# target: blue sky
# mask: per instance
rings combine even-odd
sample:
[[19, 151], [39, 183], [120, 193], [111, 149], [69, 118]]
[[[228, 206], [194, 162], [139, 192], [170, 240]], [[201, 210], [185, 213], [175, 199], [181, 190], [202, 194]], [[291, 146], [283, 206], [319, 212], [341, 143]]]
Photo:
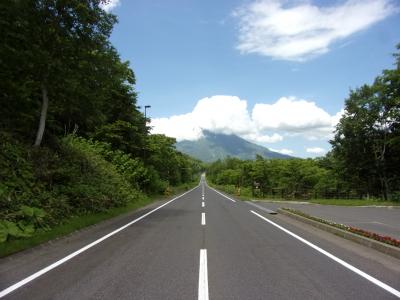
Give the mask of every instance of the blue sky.
[[134, 1], [113, 1], [107, 9], [118, 16], [119, 22], [115, 27], [111, 39], [124, 60], [129, 60], [137, 78], [138, 105], [152, 105], [148, 112], [155, 132], [164, 133], [179, 139], [195, 139], [200, 137], [202, 128], [225, 133], [234, 133], [269, 148], [301, 157], [313, 157], [324, 154], [330, 147], [328, 142], [350, 89], [372, 81], [384, 68], [392, 68], [394, 60], [391, 55], [400, 41], [400, 29], [399, 0], [292, 1], [266, 0], [258, 1], [246, 0], [212, 1], [170, 0]]

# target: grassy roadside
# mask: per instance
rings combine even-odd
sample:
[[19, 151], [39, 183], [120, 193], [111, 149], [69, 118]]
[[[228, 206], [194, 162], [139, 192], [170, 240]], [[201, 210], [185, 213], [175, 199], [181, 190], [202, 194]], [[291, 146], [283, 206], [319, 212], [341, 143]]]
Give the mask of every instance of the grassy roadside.
[[57, 238], [67, 235], [75, 231], [98, 223], [126, 213], [134, 211], [155, 201], [165, 199], [190, 189], [198, 184], [198, 181], [174, 187], [171, 187], [170, 196], [162, 195], [152, 195], [148, 196], [144, 195], [139, 200], [122, 207], [118, 207], [110, 209], [104, 212], [96, 213], [74, 216], [63, 221], [63, 223], [48, 230], [38, 230], [34, 236], [28, 238], [11, 240], [4, 243], [0, 243], [0, 258], [38, 245], [51, 240]]
[[239, 199], [246, 201], [247, 200], [253, 200], [271, 202], [285, 202], [298, 201], [324, 205], [347, 206], [400, 206], [400, 202], [386, 201], [379, 200], [375, 199], [312, 199], [308, 200], [296, 199], [292, 200], [275, 198], [273, 199], [256, 198], [246, 194], [244, 195], [237, 196], [235, 192], [231, 187], [221, 186], [213, 184], [208, 182], [209, 185], [215, 188], [232, 195]]

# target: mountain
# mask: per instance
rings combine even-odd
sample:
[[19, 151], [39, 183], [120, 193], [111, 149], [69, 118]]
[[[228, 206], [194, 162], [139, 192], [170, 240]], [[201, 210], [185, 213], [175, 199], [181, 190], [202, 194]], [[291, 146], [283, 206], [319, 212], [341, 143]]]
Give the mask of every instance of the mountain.
[[272, 151], [267, 148], [263, 147], [247, 141], [239, 136], [232, 134], [228, 135], [224, 134], [213, 133], [209, 131], [203, 130], [203, 137], [195, 141], [184, 140], [177, 143], [176, 148], [180, 151], [205, 162], [210, 162], [222, 159], [228, 156], [235, 157], [242, 159], [255, 159], [257, 154], [267, 158], [278, 158], [285, 159], [292, 158], [291, 156]]

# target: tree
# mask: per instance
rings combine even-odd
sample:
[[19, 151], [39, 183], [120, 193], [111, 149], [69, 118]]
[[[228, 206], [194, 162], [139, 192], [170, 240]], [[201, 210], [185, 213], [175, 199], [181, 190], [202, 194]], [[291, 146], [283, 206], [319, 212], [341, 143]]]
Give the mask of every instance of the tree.
[[[101, 1], [91, 0], [82, 1], [78, 0], [65, 1], [47, 0], [10, 1], [3, 1], [1, 9], [4, 20], [2, 24], [6, 45], [1, 47], [2, 57], [12, 57], [11, 61], [1, 59], [1, 68], [13, 78], [17, 78], [18, 82], [27, 81], [29, 89], [24, 89], [25, 94], [17, 98], [20, 102], [15, 105], [16, 110], [23, 106], [25, 101], [40, 98], [40, 114], [34, 145], [40, 146], [44, 134], [50, 106], [60, 105], [64, 111], [66, 107], [72, 108], [78, 100], [83, 101], [88, 97], [79, 98], [83, 95], [87, 95], [98, 72], [95, 61], [100, 57], [99, 53], [103, 53], [110, 48], [108, 38], [116, 20], [114, 16], [107, 13], [99, 7]], [[21, 90], [16, 93], [5, 94], [5, 101], [11, 102], [15, 95], [21, 94]], [[70, 100], [72, 105], [66, 105]], [[24, 76], [18, 79], [19, 74]]]
[[345, 103], [345, 113], [337, 126], [335, 136], [331, 142], [334, 155], [344, 168], [344, 174], [349, 177], [352, 182], [361, 185], [366, 185], [367, 193], [380, 194], [385, 200], [390, 196], [392, 187], [396, 187], [393, 183], [398, 182], [399, 168], [400, 168], [398, 156], [400, 135], [400, 65], [397, 61], [397, 68], [393, 70], [384, 70], [382, 75], [377, 77], [371, 86], [365, 85], [351, 92]]

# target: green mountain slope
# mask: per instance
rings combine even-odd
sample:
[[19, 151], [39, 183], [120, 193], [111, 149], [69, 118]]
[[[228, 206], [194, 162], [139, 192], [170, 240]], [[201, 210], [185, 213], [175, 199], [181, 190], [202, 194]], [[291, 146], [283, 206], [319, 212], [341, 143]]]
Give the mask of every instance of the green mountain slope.
[[272, 151], [267, 148], [254, 144], [232, 134], [230, 135], [214, 133], [207, 131], [203, 131], [203, 137], [196, 141], [189, 141], [187, 140], [176, 143], [176, 148], [180, 151], [205, 162], [210, 162], [222, 159], [228, 156], [235, 157], [242, 159], [255, 159], [257, 154], [267, 158], [274, 158], [287, 159], [292, 157], [290, 156], [282, 154]]

